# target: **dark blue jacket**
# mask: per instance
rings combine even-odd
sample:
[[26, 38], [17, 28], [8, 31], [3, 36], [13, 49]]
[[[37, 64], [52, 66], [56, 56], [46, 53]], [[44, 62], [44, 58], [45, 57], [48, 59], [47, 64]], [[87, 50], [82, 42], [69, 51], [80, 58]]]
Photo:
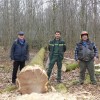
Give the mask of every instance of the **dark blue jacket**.
[[[77, 44], [75, 50], [75, 58], [76, 62], [78, 60], [83, 60], [84, 59], [83, 56], [85, 54], [81, 54], [86, 52], [87, 51], [83, 52], [84, 50], [83, 49], [84, 45], [82, 40], [78, 43]], [[91, 53], [92, 54], [90, 59], [94, 59], [92, 58], [97, 57], [98, 59], [98, 51], [94, 43], [88, 40], [86, 41], [86, 45], [87, 45], [89, 50]], [[82, 52], [82, 50], [83, 50], [83, 51]], [[93, 52], [92, 53], [92, 51], [93, 51]]]
[[11, 60], [20, 61], [24, 61], [29, 59], [29, 50], [28, 45], [26, 41], [24, 41], [24, 44], [21, 44], [19, 41], [19, 39], [16, 39], [13, 44], [11, 48], [11, 55], [10, 53]]

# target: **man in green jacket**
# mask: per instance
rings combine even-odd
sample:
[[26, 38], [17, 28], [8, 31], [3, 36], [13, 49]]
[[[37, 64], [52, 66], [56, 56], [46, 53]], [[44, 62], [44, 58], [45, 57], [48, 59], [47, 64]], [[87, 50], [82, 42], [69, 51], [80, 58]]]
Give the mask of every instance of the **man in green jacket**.
[[54, 66], [55, 62], [57, 63], [58, 72], [57, 73], [57, 82], [59, 82], [60, 84], [61, 80], [61, 74], [62, 62], [64, 53], [66, 50], [66, 46], [64, 41], [62, 40], [61, 39], [61, 32], [60, 31], [56, 31], [55, 34], [55, 40], [54, 38], [51, 42], [50, 40], [48, 48], [49, 50], [49, 57], [50, 61], [48, 71], [47, 70], [48, 80], [50, 77], [51, 73]]

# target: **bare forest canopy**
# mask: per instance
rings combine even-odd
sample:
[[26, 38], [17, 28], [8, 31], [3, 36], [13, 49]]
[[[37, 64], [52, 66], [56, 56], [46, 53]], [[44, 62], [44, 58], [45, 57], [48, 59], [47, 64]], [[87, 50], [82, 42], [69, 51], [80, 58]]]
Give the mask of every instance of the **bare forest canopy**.
[[78, 42], [80, 39], [80, 35], [81, 31], [85, 30], [89, 32], [90, 39], [96, 42], [98, 48], [100, 48], [99, 39], [100, 41], [100, 0], [0, 0], [0, 45], [5, 47], [6, 48], [9, 46], [11, 46], [13, 40], [16, 38], [18, 30], [19, 31], [24, 31], [27, 39], [30, 45], [30, 47], [37, 47], [39, 48], [48, 43], [48, 41], [52, 39], [56, 30], [60, 30], [62, 34], [62, 38], [66, 41], [67, 48], [70, 49], [74, 49], [76, 42]]

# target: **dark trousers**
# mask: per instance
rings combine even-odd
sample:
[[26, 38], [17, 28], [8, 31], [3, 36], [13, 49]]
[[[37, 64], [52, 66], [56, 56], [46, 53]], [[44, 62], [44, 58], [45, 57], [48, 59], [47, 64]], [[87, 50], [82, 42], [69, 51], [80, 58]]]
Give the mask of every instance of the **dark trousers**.
[[92, 60], [90, 61], [86, 61], [88, 62], [82, 61], [79, 62], [80, 70], [80, 79], [79, 79], [81, 84], [82, 83], [84, 82], [86, 69], [87, 69], [90, 77], [90, 79], [92, 83], [96, 83], [95, 73], [94, 66], [94, 61]]
[[57, 66], [58, 70], [57, 75], [57, 80], [61, 80], [61, 72], [62, 64], [62, 60], [57, 56], [53, 56], [52, 59], [50, 59], [49, 67], [47, 72], [48, 78], [49, 79], [51, 75], [52, 70], [54, 66], [55, 62], [57, 62]]
[[16, 81], [17, 73], [19, 67], [21, 72], [21, 70], [25, 65], [25, 61], [15, 61], [13, 62], [13, 66], [12, 79], [12, 83], [15, 83]]

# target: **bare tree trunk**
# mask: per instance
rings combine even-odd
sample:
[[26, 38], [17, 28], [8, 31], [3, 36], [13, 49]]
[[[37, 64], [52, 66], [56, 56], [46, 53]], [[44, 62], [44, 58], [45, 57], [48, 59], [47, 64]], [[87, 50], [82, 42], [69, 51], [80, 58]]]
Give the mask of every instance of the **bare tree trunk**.
[[8, 5], [8, 1], [6, 0], [4, 0], [3, 14], [3, 28], [2, 41], [3, 45], [5, 50], [7, 50], [7, 49], [9, 42], [9, 18]]

